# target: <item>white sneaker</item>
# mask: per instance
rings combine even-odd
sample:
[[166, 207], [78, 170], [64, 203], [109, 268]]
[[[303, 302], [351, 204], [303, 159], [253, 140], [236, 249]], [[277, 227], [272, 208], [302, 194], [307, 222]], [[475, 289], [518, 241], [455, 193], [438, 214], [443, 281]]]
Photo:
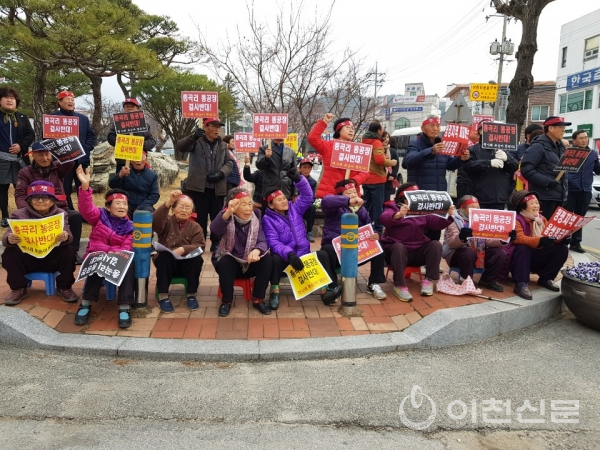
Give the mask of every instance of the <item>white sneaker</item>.
[[421, 295], [428, 296], [432, 296], [433, 294], [433, 283], [429, 280], [426, 279], [421, 282]]
[[400, 286], [402, 287], [395, 287], [393, 288], [393, 292], [396, 297], [402, 301], [409, 302], [413, 299], [412, 296], [409, 291], [408, 287], [404, 286]]
[[381, 300], [386, 299], [386, 295], [378, 284], [371, 284], [373, 285], [368, 285], [367, 288], [366, 292], [373, 295], [376, 299]]

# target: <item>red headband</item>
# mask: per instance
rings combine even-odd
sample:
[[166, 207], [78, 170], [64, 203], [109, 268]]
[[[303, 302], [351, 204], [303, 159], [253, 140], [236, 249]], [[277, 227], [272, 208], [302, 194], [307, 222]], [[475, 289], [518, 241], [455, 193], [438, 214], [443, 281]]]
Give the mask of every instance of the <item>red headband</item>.
[[473, 197], [466, 200], [459, 205], [459, 208], [462, 208], [471, 204], [475, 203], [479, 203], [477, 198], [475, 198]]
[[535, 195], [531, 194], [525, 196], [521, 202], [519, 203], [521, 204], [526, 203], [530, 200], [536, 199], [537, 201], [537, 197]]
[[113, 194], [112, 194], [106, 198], [106, 202], [109, 202], [117, 199], [124, 200], [128, 200], [128, 197], [124, 194], [119, 193], [115, 193]]
[[410, 186], [401, 191], [401, 193], [405, 192], [414, 191], [420, 190], [418, 186], [416, 185], [412, 185], [414, 186]]
[[337, 187], [335, 190], [336, 194], [341, 194], [345, 191], [351, 189], [356, 188], [356, 185], [353, 183], [348, 183], [348, 184], [341, 186]]
[[277, 190], [273, 192], [266, 197], [266, 202], [269, 203], [275, 199], [277, 197], [284, 194], [281, 190]]
[[54, 196], [55, 194], [55, 188], [47, 185], [35, 185], [33, 186], [28, 187], [27, 192], [27, 196], [33, 195], [37, 193], [44, 195], [50, 195]]
[[191, 197], [190, 197], [186, 195], [183, 194], [179, 196], [179, 200], [181, 199], [185, 199], [192, 200]]
[[340, 123], [336, 126], [334, 131], [337, 132], [342, 128], [345, 126], [353, 126], [353, 125], [352, 121], [348, 120]]
[[249, 193], [245, 191], [240, 191], [242, 192], [239, 192], [233, 196], [233, 199], [240, 199], [245, 197], [249, 197]]
[[432, 118], [425, 119], [424, 121], [423, 121], [421, 126], [424, 126], [430, 124], [440, 124], [440, 119], [436, 117]]

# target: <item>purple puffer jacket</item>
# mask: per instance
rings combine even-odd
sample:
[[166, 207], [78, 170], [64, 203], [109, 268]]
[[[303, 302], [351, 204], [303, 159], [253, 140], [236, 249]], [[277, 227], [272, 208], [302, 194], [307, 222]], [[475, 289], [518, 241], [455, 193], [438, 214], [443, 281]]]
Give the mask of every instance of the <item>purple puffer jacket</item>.
[[300, 196], [293, 202], [288, 202], [289, 208], [285, 216], [267, 207], [263, 221], [263, 227], [267, 241], [272, 252], [277, 254], [286, 261], [290, 252], [294, 252], [298, 257], [310, 253], [310, 245], [306, 236], [306, 228], [304, 223], [303, 216], [312, 203], [313, 199], [313, 194], [309, 183], [306, 177], [302, 176], [299, 182], [295, 184]]
[[[341, 218], [344, 213], [352, 213], [349, 206], [349, 198], [343, 195], [326, 195], [322, 200], [321, 207], [324, 214], [324, 220], [322, 245], [331, 244], [332, 240], [341, 235]], [[365, 207], [361, 207], [356, 213], [358, 215], [359, 227], [369, 224], [371, 220]]]
[[453, 223], [453, 218], [449, 216], [447, 219], [432, 214], [428, 215], [405, 218], [398, 220], [394, 220], [393, 217], [400, 209], [393, 201], [384, 202], [384, 211], [380, 217], [380, 221], [384, 225], [385, 229], [384, 235], [381, 239], [381, 245], [385, 249], [395, 243], [402, 243], [408, 251], [415, 251], [430, 240], [424, 233], [426, 228], [434, 230], [443, 230]]
[[110, 216], [105, 208], [99, 208], [94, 205], [91, 188], [85, 191], [79, 186], [78, 195], [78, 207], [81, 215], [92, 227], [88, 245], [84, 257], [84, 260], [88, 253], [99, 251], [105, 252], [123, 250], [131, 251], [133, 240], [133, 222], [127, 218], [120, 219]]

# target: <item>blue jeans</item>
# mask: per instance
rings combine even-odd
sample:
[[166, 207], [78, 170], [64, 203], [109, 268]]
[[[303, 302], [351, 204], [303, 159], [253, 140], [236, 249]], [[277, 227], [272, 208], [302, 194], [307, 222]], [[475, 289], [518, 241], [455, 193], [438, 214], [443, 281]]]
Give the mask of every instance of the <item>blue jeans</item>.
[[374, 223], [374, 230], [380, 234], [383, 232], [383, 227], [379, 219], [380, 216], [383, 212], [383, 206], [385, 199], [385, 183], [379, 184], [362, 184], [363, 192], [363, 196], [365, 203], [364, 205], [368, 212], [371, 219]]

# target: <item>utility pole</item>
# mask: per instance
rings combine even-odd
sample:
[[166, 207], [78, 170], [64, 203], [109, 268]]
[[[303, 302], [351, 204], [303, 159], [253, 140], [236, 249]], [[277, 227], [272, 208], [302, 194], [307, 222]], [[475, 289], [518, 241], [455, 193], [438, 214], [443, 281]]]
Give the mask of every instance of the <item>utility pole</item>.
[[374, 88], [374, 101], [377, 102], [377, 89], [383, 85], [384, 81], [382, 78], [381, 81], [378, 77], [386, 75], [383, 73], [379, 73], [378, 70], [377, 62], [376, 61], [375, 71], [367, 75], [372, 76], [374, 75], [375, 79]]
[[[496, 39], [490, 46], [490, 52], [493, 56], [499, 54], [499, 62], [497, 83], [499, 91], [494, 107], [494, 116], [495, 120], [500, 120], [500, 99], [501, 91], [502, 75], [504, 59], [504, 55], [511, 55], [514, 51], [514, 45], [510, 40], [506, 41], [506, 34], [507, 24], [510, 19], [505, 15], [503, 16], [503, 27], [501, 43], [498, 43]], [[491, 17], [496, 16], [494, 15], [486, 17], [486, 21]]]

